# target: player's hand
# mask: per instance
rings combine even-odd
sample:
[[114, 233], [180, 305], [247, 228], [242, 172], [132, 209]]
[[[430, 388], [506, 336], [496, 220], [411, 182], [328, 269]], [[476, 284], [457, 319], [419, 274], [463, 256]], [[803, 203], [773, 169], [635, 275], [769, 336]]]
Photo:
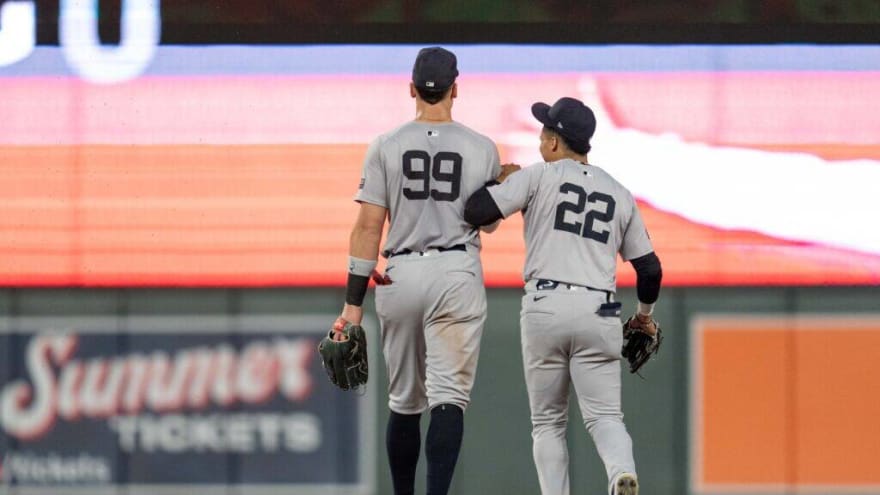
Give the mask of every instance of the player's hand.
[[502, 182], [511, 174], [521, 169], [519, 165], [511, 163], [501, 164], [501, 172], [496, 179], [498, 182]]
[[629, 327], [633, 329], [641, 330], [650, 336], [656, 335], [657, 331], [657, 326], [651, 315], [645, 315], [640, 313], [636, 313], [634, 318], [629, 323]]
[[356, 325], [360, 325], [363, 317], [363, 307], [351, 305], [346, 303], [340, 316], [335, 321], [332, 326], [334, 333], [333, 340], [342, 340], [342, 335], [341, 333], [346, 323], [351, 323]]

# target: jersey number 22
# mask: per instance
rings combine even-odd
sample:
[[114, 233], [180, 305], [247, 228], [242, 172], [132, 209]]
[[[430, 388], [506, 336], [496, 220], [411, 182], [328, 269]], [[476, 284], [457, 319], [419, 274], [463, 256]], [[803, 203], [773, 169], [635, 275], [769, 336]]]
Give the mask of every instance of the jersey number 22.
[[[581, 186], [566, 182], [561, 185], [559, 191], [564, 194], [571, 193], [576, 194], [576, 202], [564, 201], [558, 204], [556, 211], [554, 229], [573, 233], [603, 243], [607, 243], [609, 236], [609, 230], [594, 230], [594, 221], [608, 222], [613, 219], [616, 203], [613, 197], [599, 192], [592, 192], [588, 194]], [[566, 222], [565, 214], [568, 210], [579, 215], [586, 209], [587, 203], [594, 204], [605, 203], [604, 212], [596, 209], [589, 209], [586, 213], [583, 223], [578, 221]]]

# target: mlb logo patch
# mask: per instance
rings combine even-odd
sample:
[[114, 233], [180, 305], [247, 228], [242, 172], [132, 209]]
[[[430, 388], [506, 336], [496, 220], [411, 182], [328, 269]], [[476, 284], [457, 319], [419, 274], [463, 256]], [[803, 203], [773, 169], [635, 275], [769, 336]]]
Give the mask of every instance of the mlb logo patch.
[[365, 184], [365, 178], [361, 178], [360, 182], [359, 183], [358, 189], [361, 190], [364, 188]]
[[429, 137], [435, 137], [439, 136], [439, 132], [434, 130], [430, 130], [426, 132]]

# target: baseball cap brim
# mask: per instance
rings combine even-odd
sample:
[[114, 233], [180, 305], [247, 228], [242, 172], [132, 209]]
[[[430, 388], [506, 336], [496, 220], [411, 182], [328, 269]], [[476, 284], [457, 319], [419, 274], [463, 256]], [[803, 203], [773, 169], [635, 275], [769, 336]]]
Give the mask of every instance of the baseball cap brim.
[[534, 117], [540, 122], [546, 126], [553, 127], [553, 123], [549, 116], [549, 111], [551, 106], [545, 103], [541, 102], [537, 102], [532, 105], [531, 110]]
[[[533, 103], [531, 110], [534, 117], [545, 126], [552, 129], [557, 133], [564, 137], [570, 146], [575, 146], [579, 148], [586, 146], [589, 149], [589, 137], [585, 139], [584, 137], [572, 132], [574, 130], [569, 128], [563, 129], [561, 121], [555, 118], [550, 117], [549, 112], [554, 107], [542, 102]], [[592, 136], [593, 131], [589, 130], [589, 135]]]

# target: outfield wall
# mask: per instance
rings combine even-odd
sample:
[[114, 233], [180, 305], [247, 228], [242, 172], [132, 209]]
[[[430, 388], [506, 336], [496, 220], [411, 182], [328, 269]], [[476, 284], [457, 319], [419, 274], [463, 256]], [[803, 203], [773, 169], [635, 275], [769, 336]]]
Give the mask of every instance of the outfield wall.
[[[340, 307], [342, 289], [148, 290], [7, 289], [0, 291], [0, 382], [3, 430], [0, 438], [2, 493], [327, 493], [391, 493], [384, 448], [384, 423], [387, 417], [384, 368], [372, 337], [372, 381], [366, 395], [345, 394], [330, 388], [315, 358], [314, 343]], [[733, 493], [880, 493], [880, 478], [869, 462], [880, 453], [880, 429], [872, 419], [880, 412], [874, 389], [880, 380], [875, 364], [880, 356], [880, 317], [875, 288], [670, 288], [663, 291], [657, 313], [667, 336], [659, 358], [645, 367], [644, 379], [624, 374], [624, 410], [643, 484], [651, 493], [663, 495]], [[518, 330], [519, 289], [490, 289], [488, 317], [472, 404], [466, 416], [465, 439], [452, 493], [532, 494], [538, 491], [531, 455], [528, 403], [523, 382]], [[602, 493], [605, 474], [575, 408], [569, 430], [573, 494]], [[236, 366], [202, 376], [185, 356], [219, 356], [227, 349]], [[141, 390], [133, 377], [137, 357], [154, 364]], [[634, 303], [634, 290], [625, 288], [619, 296], [631, 311]], [[114, 364], [129, 366], [114, 380]]]

